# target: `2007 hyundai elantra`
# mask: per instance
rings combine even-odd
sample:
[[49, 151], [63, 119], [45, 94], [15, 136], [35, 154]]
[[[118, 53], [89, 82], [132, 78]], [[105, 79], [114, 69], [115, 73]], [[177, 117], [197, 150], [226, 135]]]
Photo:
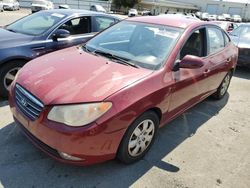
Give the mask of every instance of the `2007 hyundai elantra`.
[[156, 136], [158, 128], [166, 124], [189, 108], [211, 95], [218, 99], [222, 98], [227, 91], [238, 57], [238, 51], [226, 33], [217, 26], [206, 22], [198, 21], [172, 16], [156, 16], [154, 17], [138, 17], [122, 21], [99, 34], [81, 47], [73, 47], [43, 56], [26, 64], [21, 70], [11, 87], [9, 100], [12, 113], [16, 122], [31, 141], [42, 150], [52, 157], [62, 162], [80, 165], [91, 164], [117, 158], [125, 163], [132, 163], [142, 158], [149, 150]]

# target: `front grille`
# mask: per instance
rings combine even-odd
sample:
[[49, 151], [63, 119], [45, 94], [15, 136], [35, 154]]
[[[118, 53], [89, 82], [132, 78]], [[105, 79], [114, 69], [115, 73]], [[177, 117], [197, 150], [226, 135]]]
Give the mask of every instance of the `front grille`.
[[16, 84], [15, 89], [15, 97], [16, 103], [20, 111], [31, 120], [33, 121], [37, 119], [42, 111], [44, 107], [43, 103], [30, 93], [22, 87], [20, 85]]

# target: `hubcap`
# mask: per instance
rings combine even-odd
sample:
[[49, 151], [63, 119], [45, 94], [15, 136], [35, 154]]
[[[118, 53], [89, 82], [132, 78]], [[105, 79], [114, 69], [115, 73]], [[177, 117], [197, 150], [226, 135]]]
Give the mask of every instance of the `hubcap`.
[[228, 74], [223, 81], [220, 93], [221, 95], [221, 96], [225, 94], [228, 88], [230, 81], [230, 77]]
[[128, 151], [130, 155], [130, 156], [134, 157], [138, 156], [144, 152], [147, 149], [151, 142], [153, 138], [155, 129], [155, 126], [153, 121], [148, 119], [141, 122], [134, 130], [130, 138], [128, 147]]
[[13, 82], [17, 73], [21, 68], [20, 67], [16, 67], [12, 69], [7, 72], [4, 78], [4, 86], [6, 90], [9, 90], [10, 88], [11, 83]]

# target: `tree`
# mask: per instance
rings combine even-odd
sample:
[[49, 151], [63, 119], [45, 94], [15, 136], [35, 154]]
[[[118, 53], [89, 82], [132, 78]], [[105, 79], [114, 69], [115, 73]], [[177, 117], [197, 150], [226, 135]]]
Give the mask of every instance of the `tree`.
[[116, 7], [120, 8], [121, 6], [125, 7], [129, 7], [130, 8], [134, 7], [134, 5], [139, 3], [142, 1], [140, 0], [113, 0], [113, 4], [114, 3]]

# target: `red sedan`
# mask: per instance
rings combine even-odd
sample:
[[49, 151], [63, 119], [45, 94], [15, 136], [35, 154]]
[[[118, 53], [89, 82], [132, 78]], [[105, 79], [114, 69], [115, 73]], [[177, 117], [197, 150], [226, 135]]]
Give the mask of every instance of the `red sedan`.
[[72, 164], [83, 165], [91, 164], [117, 158], [125, 163], [132, 163], [142, 158], [149, 150], [156, 136], [157, 130], [197, 103], [212, 95], [217, 99], [222, 98], [227, 91], [238, 57], [238, 51], [226, 33], [218, 26], [205, 22], [173, 17], [138, 17], [125, 20], [102, 32], [82, 46], [70, 48], [46, 55], [37, 59], [33, 60], [22, 68], [11, 87], [9, 100], [12, 113], [16, 122], [31, 141], [42, 150], [52, 157], [60, 161]]

